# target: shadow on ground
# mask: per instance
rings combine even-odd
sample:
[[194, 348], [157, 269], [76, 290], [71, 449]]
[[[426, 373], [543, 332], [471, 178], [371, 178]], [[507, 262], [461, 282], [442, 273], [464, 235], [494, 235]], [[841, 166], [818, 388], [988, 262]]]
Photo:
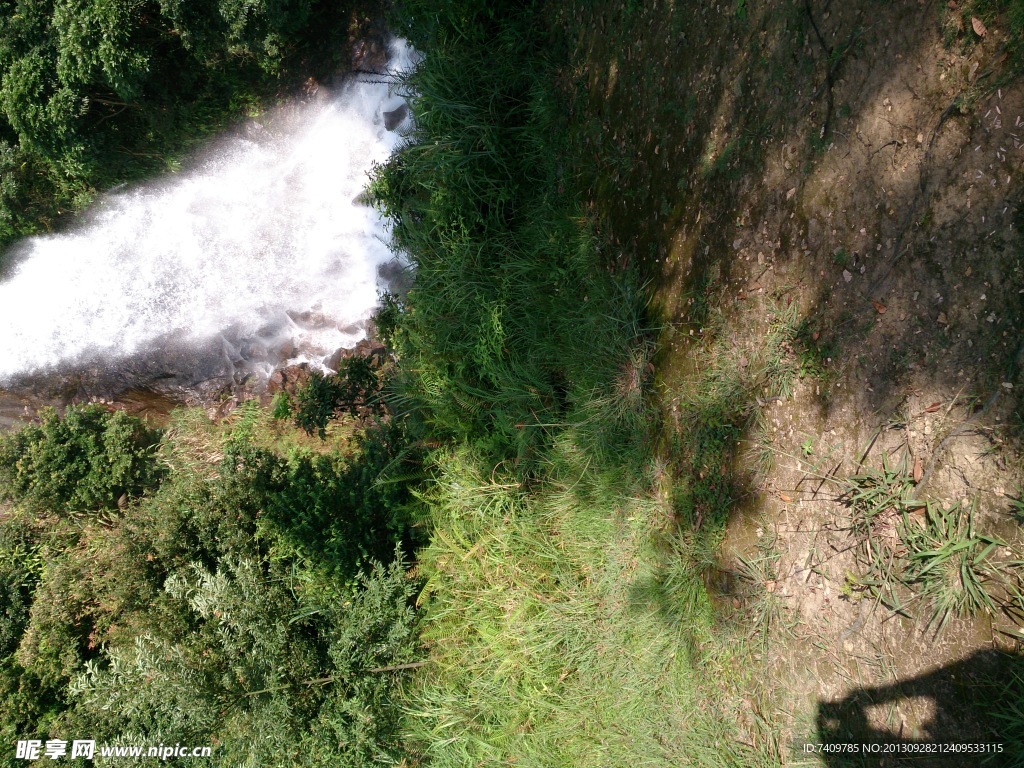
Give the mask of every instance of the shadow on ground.
[[[1009, 724], [993, 716], [993, 712], [1019, 710], [1024, 704], [1024, 660], [1017, 656], [991, 651], [981, 651], [955, 663], [888, 685], [858, 688], [840, 700], [823, 702], [819, 704], [817, 742], [822, 745], [821, 757], [828, 768], [851, 768], [911, 765], [932, 768], [985, 764], [996, 766], [1021, 765], [1024, 730], [1024, 721]], [[921, 726], [912, 730], [906, 723], [908, 707], [924, 708], [928, 713]]]

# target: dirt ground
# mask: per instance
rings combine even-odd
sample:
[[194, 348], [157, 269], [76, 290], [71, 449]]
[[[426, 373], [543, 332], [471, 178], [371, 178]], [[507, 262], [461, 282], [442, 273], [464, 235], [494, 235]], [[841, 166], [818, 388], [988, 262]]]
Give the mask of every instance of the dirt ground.
[[[771, 566], [762, 595], [778, 609], [767, 666], [773, 688], [787, 692], [777, 714], [785, 738], [798, 745], [824, 735], [860, 742], [973, 742], [989, 733], [974, 699], [991, 695], [986, 685], [1008, 674], [1003, 650], [1018, 651], [1021, 634], [1011, 604], [1022, 540], [1017, 520], [1021, 507], [1024, 366], [1022, 232], [1024, 228], [1024, 91], [1003, 19], [991, 16], [976, 30], [969, 11], [951, 2], [731, 2], [688, 4], [662, 1], [579, 3], [562, 21], [575, 37], [575, 114], [597, 168], [584, 182], [615, 258], [640, 261], [655, 281], [663, 323], [659, 376], [669, 401], [694, 375], [709, 313], [720, 317], [716, 343], [741, 355], [762, 345], [770, 317], [789, 312], [797, 329], [791, 352], [802, 373], [787, 396], [762, 403], [763, 433], [746, 439], [770, 445], [773, 461], [729, 522], [721, 569], [766, 553]], [[927, 599], [904, 587], [873, 589], [869, 543], [892, 563], [909, 558], [897, 532], [900, 525], [928, 527], [920, 500], [954, 511], [968, 539], [1000, 541], [987, 555], [996, 610], [950, 620], [940, 631]], [[848, 495], [861, 476], [888, 470], [901, 496], [866, 523]], [[961, 756], [918, 764], [975, 764]], [[899, 764], [881, 755], [873, 765]]]

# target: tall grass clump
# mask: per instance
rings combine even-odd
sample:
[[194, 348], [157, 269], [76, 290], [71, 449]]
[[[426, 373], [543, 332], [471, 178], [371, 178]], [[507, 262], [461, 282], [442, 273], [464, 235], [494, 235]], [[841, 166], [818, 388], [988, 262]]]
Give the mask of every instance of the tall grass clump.
[[405, 2], [393, 24], [427, 55], [402, 83], [417, 120], [408, 143], [372, 176], [372, 198], [392, 223], [394, 244], [413, 259], [415, 284], [399, 304], [389, 298], [385, 325], [399, 365], [392, 399], [428, 452], [423, 463], [430, 479], [417, 496], [429, 512], [429, 544], [419, 552], [416, 572], [426, 583], [419, 600], [428, 659], [406, 692], [408, 747], [432, 766], [519, 764], [532, 766], [707, 765], [757, 764], [749, 734], [739, 734], [721, 690], [710, 691], [700, 672], [700, 641], [710, 637], [710, 606], [687, 544], [663, 546], [675, 533], [672, 515], [651, 491], [652, 459], [659, 419], [651, 399], [653, 341], [645, 313], [645, 285], [597, 240], [576, 187], [581, 167], [557, 86], [564, 51], [545, 25], [540, 2]]
[[719, 694], [709, 695], [701, 666], [686, 638], [706, 620], [699, 576], [687, 572], [681, 560], [666, 573], [652, 540], [657, 508], [651, 500], [595, 487], [582, 504], [575, 486], [562, 480], [529, 489], [509, 471], [482, 472], [480, 456], [460, 449], [438, 458], [439, 480], [425, 496], [435, 515], [432, 543], [420, 553], [419, 572], [428, 579], [423, 595], [424, 635], [431, 663], [419, 674], [410, 698], [410, 746], [436, 767], [513, 763], [532, 766], [697, 765], [757, 765], [756, 751], [741, 742]]
[[[555, 429], [571, 420], [614, 454], [624, 435], [608, 422], [628, 423], [647, 418], [642, 393], [645, 360], [634, 366], [631, 355], [644, 344], [641, 291], [624, 276], [612, 277], [595, 248], [593, 234], [571, 192], [562, 115], [552, 81], [558, 45], [543, 32], [533, 4], [488, 4], [464, 1], [433, 10], [428, 3], [408, 3], [403, 18], [413, 41], [425, 46], [429, 55], [402, 85], [411, 98], [417, 126], [408, 144], [377, 170], [371, 187], [378, 205], [391, 220], [395, 245], [413, 257], [416, 283], [407, 296], [394, 342], [406, 380], [402, 389], [435, 437], [473, 441], [494, 461], [513, 460], [527, 473], [540, 472]], [[598, 417], [593, 407], [598, 401], [606, 404]]]

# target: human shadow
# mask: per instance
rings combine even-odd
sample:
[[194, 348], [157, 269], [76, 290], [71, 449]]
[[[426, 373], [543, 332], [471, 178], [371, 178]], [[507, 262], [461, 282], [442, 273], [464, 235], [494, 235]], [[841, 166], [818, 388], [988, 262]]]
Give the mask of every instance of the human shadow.
[[962, 660], [904, 680], [885, 685], [858, 688], [841, 699], [818, 703], [816, 741], [795, 747], [798, 752], [817, 753], [829, 768], [857, 768], [910, 765], [931, 768], [971, 765], [1018, 766], [1024, 758], [1024, 660], [1018, 655], [983, 649]]

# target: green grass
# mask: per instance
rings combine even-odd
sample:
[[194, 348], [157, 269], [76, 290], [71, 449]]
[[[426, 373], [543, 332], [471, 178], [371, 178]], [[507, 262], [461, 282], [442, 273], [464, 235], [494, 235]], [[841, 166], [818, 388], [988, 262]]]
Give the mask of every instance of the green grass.
[[[420, 599], [429, 664], [417, 673], [405, 701], [411, 748], [435, 766], [516, 764], [526, 766], [773, 765], [776, 750], [762, 722], [745, 710], [740, 695], [748, 647], [741, 634], [717, 621], [702, 576], [715, 555], [709, 539], [689, 526], [659, 491], [668, 463], [657, 451], [661, 420], [653, 392], [653, 337], [643, 283], [595, 234], [576, 186], [588, 157], [573, 139], [555, 82], [564, 51], [547, 36], [534, 7], [497, 9], [466, 0], [447, 6], [413, 35], [430, 53], [405, 84], [418, 119], [412, 141], [375, 174], [371, 191], [394, 224], [395, 240], [415, 262], [415, 284], [399, 306], [389, 307], [389, 332], [398, 362], [393, 401], [431, 451], [425, 461], [431, 479], [418, 496], [429, 511], [429, 543], [419, 554], [415, 573], [427, 582]], [[773, 340], [738, 387], [744, 401], [785, 383], [790, 375], [792, 321], [773, 325]], [[731, 415], [730, 388], [723, 373], [720, 394], [702, 401], [700, 445], [728, 452], [751, 413], [744, 403], [735, 424], [717, 417]], [[709, 486], [693, 489], [694, 503], [722, 507], [735, 499]]]
[[[777, 399], [784, 400], [791, 396], [794, 379], [798, 372], [798, 359], [794, 345], [797, 329], [795, 307], [773, 309], [767, 319], [764, 337], [759, 345], [739, 347], [729, 341], [722, 319], [713, 312], [704, 331], [704, 340], [693, 349], [698, 374], [672, 399], [678, 414], [675, 427], [667, 437], [677, 479], [675, 486], [675, 508], [679, 517], [698, 528], [709, 522], [708, 531], [720, 531], [737, 503], [759, 477], [771, 469], [772, 452], [763, 421], [763, 409]], [[754, 445], [753, 455], [741, 455], [739, 448], [746, 438]]]
[[906, 615], [911, 605], [921, 605], [926, 629], [941, 633], [952, 618], [967, 618], [979, 612], [995, 614], [1002, 608], [1011, 609], [1019, 594], [1013, 582], [1019, 578], [1018, 565], [1002, 556], [1007, 544], [998, 537], [979, 531], [974, 503], [966, 507], [960, 503], [944, 506], [938, 502], [918, 500], [914, 496], [915, 485], [906, 459], [894, 464], [883, 458], [882, 468], [865, 470], [836, 483], [849, 510], [851, 530], [859, 541], [862, 572], [847, 574], [846, 594], [866, 591], [889, 608]]
[[952, 617], [966, 617], [981, 611], [997, 613], [997, 604], [991, 593], [991, 582], [999, 582], [1000, 569], [994, 556], [998, 547], [1005, 547], [1005, 543], [996, 537], [977, 531], [974, 504], [965, 510], [960, 504], [951, 505], [948, 509], [938, 504], [927, 504], [924, 524], [905, 524], [904, 528], [911, 548], [908, 572], [913, 584], [920, 585], [921, 594], [931, 603], [928, 627], [940, 632]]
[[657, 524], [665, 514], [645, 496], [625, 497], [595, 472], [557, 476], [529, 492], [509, 473], [479, 471], [479, 457], [464, 452], [448, 455], [428, 500], [436, 515], [432, 544], [420, 555], [420, 574], [426, 577], [427, 628], [423, 638], [430, 650], [431, 670], [421, 676], [412, 700], [411, 722], [413, 741], [434, 766], [514, 763], [535, 766], [716, 765], [760, 765], [767, 759], [758, 747], [742, 745], [757, 738], [737, 725], [739, 705], [728, 692], [707, 682], [722, 660], [704, 660], [696, 649], [712, 640], [713, 622], [705, 591], [685, 545], [659, 553]]

